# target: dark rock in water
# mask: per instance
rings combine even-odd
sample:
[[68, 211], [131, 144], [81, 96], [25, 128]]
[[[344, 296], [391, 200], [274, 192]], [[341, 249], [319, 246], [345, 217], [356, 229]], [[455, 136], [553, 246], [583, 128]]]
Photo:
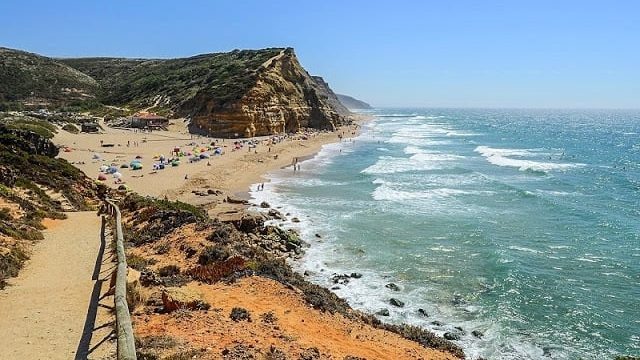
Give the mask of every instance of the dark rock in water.
[[350, 276], [346, 274], [336, 274], [330, 279], [334, 282], [332, 283], [340, 284], [344, 284], [342, 285], [349, 283]]
[[543, 356], [547, 357], [551, 357], [551, 349], [552, 348], [544, 346], [546, 347], [543, 347]]
[[292, 214], [288, 212], [284, 215], [289, 216]]
[[482, 332], [478, 330], [473, 330], [471, 334], [475, 337], [478, 338], [482, 338], [484, 336], [483, 332]]
[[322, 236], [320, 234], [316, 233], [315, 236], [317, 238], [322, 238]]
[[443, 326], [444, 324], [443, 322], [435, 320], [436, 321], [432, 321], [431, 324], [435, 326]]
[[453, 299], [452, 300], [452, 304], [455, 305], [462, 305], [466, 303], [466, 300], [463, 299], [461, 295], [455, 295]]
[[392, 297], [389, 301], [390, 304], [397, 307], [404, 307], [405, 303], [397, 299], [393, 298]]
[[463, 334], [465, 334], [466, 333], [462, 327], [458, 326], [454, 327], [454, 328]]
[[336, 290], [340, 289], [340, 286], [335, 286], [331, 287], [331, 290]]
[[286, 217], [281, 214], [282, 213], [275, 209], [270, 209], [267, 213], [271, 218], [276, 219], [282, 220], [286, 220]]
[[385, 316], [390, 316], [390, 314], [389, 310], [385, 308], [380, 310], [375, 313], [376, 315]]
[[445, 332], [443, 336], [445, 339], [450, 340], [458, 340], [460, 339], [460, 335], [458, 333], [452, 332]]
[[351, 273], [351, 278], [358, 279], [362, 277], [362, 274], [358, 273]]
[[389, 283], [385, 285], [385, 287], [394, 291], [399, 291], [401, 290], [399, 286], [393, 283]]
[[292, 218], [291, 221], [295, 223], [299, 223], [301, 221], [296, 217]]
[[265, 201], [263, 201], [260, 205], [261, 208], [270, 208], [270, 204]]
[[418, 313], [423, 316], [426, 317], [428, 317], [429, 316], [427, 312], [424, 309], [420, 308], [419, 310], [418, 308]]
[[309, 276], [310, 275], [309, 271], [304, 271], [303, 275], [305, 276]]

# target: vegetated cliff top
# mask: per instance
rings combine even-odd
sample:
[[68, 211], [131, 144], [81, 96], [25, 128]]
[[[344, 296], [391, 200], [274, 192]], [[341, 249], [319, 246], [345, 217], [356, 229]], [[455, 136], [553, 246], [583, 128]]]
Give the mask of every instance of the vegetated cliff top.
[[0, 102], [21, 101], [30, 101], [52, 103], [75, 101], [93, 98], [98, 87], [98, 83], [91, 77], [81, 72], [53, 59], [28, 52], [0, 47]]
[[93, 77], [101, 85], [100, 98], [105, 104], [124, 105], [135, 107], [155, 107], [186, 115], [191, 101], [200, 94], [205, 94], [216, 101], [218, 107], [222, 107], [226, 104], [240, 99], [256, 82], [258, 70], [265, 62], [284, 51], [292, 52], [292, 49], [278, 48], [269, 48], [260, 50], [235, 50], [230, 52], [206, 54], [186, 58], [166, 59], [81, 58], [73, 59], [60, 59], [59, 61]]
[[336, 95], [339, 100], [346, 108], [351, 109], [372, 109], [371, 105], [363, 101], [347, 95], [340, 94], [336, 94]]

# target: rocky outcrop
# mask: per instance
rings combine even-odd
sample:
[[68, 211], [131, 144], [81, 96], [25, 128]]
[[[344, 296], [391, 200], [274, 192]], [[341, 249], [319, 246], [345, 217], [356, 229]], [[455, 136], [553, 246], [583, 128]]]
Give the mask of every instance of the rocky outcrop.
[[170, 287], [172, 288], [165, 288], [162, 292], [162, 300], [165, 311], [170, 312], [180, 309], [185, 309], [198, 310], [207, 309], [211, 306], [204, 301], [201, 294], [193, 290], [185, 288]]
[[301, 66], [292, 49], [288, 48], [268, 60], [258, 69], [256, 82], [239, 101], [225, 103], [225, 107], [219, 107], [214, 99], [207, 97], [206, 92], [197, 96], [193, 108], [201, 109], [191, 117], [191, 131], [217, 136], [232, 137], [247, 137], [299, 131], [304, 128], [331, 129], [346, 121], [347, 110], [342, 106], [338, 106], [339, 102], [333, 93], [323, 81], [321, 85]]

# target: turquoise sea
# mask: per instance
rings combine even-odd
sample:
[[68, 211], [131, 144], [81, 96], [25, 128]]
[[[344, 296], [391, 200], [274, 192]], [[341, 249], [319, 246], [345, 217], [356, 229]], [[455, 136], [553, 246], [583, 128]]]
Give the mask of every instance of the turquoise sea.
[[[385, 109], [368, 112], [376, 118], [365, 124], [356, 140], [327, 145], [317, 156], [302, 163], [300, 173], [287, 168], [273, 173], [264, 191], [251, 192], [258, 202], [265, 200], [302, 221], [283, 225], [298, 228], [310, 245], [303, 260], [295, 266], [308, 273], [312, 281], [333, 288], [332, 274], [357, 272], [364, 275], [333, 290], [356, 308], [374, 312], [386, 307], [391, 313], [383, 321], [412, 323], [428, 328], [437, 333], [456, 332], [469, 358], [508, 359], [612, 359], [616, 354], [640, 355], [640, 112], [601, 110], [511, 110]], [[402, 309], [388, 304], [391, 296], [406, 303]], [[400, 292], [384, 287], [391, 282], [400, 286]], [[474, 330], [482, 332], [482, 337], [471, 335]], [[423, 308], [428, 316], [417, 313]]]

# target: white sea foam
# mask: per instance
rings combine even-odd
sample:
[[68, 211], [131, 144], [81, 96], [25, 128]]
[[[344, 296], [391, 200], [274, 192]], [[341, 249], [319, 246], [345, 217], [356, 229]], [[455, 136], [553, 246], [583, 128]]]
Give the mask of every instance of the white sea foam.
[[485, 146], [479, 146], [474, 149], [488, 160], [491, 163], [498, 166], [507, 167], [513, 167], [517, 168], [521, 171], [525, 171], [529, 170], [536, 171], [540, 171], [565, 170], [577, 167], [584, 166], [584, 164], [572, 163], [565, 163], [545, 162], [526, 159], [522, 159], [521, 157], [533, 157], [547, 154], [535, 152], [531, 149], [498, 149]]
[[400, 201], [422, 199], [439, 199], [463, 195], [488, 195], [494, 193], [490, 191], [467, 190], [448, 188], [439, 188], [416, 191], [410, 191], [398, 189], [389, 183], [381, 182], [383, 183], [372, 192], [372, 196], [375, 200], [382, 201]]
[[377, 162], [363, 170], [360, 172], [367, 174], [388, 174], [415, 171], [421, 171], [439, 169], [443, 167], [433, 162], [419, 161], [415, 159], [386, 156], [381, 156]]

